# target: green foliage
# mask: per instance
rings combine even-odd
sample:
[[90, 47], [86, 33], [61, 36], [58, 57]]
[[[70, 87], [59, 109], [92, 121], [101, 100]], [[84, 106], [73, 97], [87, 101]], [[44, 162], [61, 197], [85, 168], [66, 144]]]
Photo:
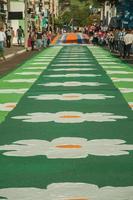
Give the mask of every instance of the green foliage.
[[[61, 17], [60, 22], [65, 24], [66, 25], [70, 25], [71, 23], [76, 26], [83, 26], [87, 24], [89, 15], [89, 6], [86, 6], [86, 2], [82, 2], [79, 0], [70, 0], [70, 4], [69, 9], [67, 9], [63, 12], [61, 13]], [[63, 4], [64, 6], [64, 2], [62, 2]]]
[[[80, 0], [80, 2], [89, 3], [95, 6], [98, 6], [103, 4], [106, 0]], [[118, 0], [109, 0], [107, 1], [111, 1], [109, 2], [113, 4], [118, 2]]]

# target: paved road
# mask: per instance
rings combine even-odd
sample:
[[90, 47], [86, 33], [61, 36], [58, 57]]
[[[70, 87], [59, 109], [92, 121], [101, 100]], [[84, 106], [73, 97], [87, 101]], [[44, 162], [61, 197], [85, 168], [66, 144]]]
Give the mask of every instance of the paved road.
[[[59, 44], [41, 52], [21, 65], [21, 67], [0, 80], [0, 140], [0, 198], [12, 200], [89, 200], [133, 200], [133, 139], [132, 135], [133, 129], [133, 70], [127, 65], [120, 60], [114, 57], [108, 52], [98, 47], [89, 46], [82, 44], [77, 40], [78, 36], [74, 34], [66, 35], [66, 41]], [[85, 37], [81, 35], [82, 41]]]

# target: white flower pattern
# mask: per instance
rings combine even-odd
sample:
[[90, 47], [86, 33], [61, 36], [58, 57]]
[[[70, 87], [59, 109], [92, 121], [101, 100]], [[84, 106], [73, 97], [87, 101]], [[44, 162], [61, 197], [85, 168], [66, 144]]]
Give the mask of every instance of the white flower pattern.
[[11, 118], [21, 120], [24, 122], [31, 122], [35, 123], [42, 122], [47, 122], [64, 123], [75, 123], [92, 122], [114, 122], [121, 119], [127, 119], [127, 117], [126, 116], [122, 116], [116, 115], [112, 113], [103, 113], [99, 112], [95, 113], [86, 113], [71, 111], [61, 111], [63, 112], [51, 113], [40, 113], [42, 112], [38, 113], [28, 113], [27, 115], [21, 116], [16, 116]]
[[0, 146], [0, 150], [5, 151], [7, 152], [2, 153], [3, 155], [10, 156], [24, 157], [37, 156], [41, 156], [39, 155], [45, 156], [50, 159], [72, 159], [85, 158], [89, 156], [89, 155], [98, 156], [118, 156], [127, 155], [129, 154], [128, 150], [129, 151], [133, 150], [133, 145], [129, 144], [124, 144], [127, 142], [126, 141], [118, 139], [102, 139], [88, 140], [84, 138], [68, 137], [64, 137], [60, 138], [56, 138], [50, 142], [45, 140], [22, 140], [12, 143], [14, 144]]
[[32, 98], [38, 100], [57, 100], [68, 101], [81, 100], [85, 99], [86, 100], [101, 100], [110, 98], [114, 98], [114, 96], [109, 96], [102, 94], [87, 94], [73, 93], [69, 93], [67, 94], [60, 94], [62, 95], [56, 94], [44, 94], [36, 96], [30, 96], [27, 98]]
[[106, 83], [92, 82], [81, 82], [75, 81], [72, 81], [68, 82], [51, 82], [43, 84], [39, 84], [39, 85], [44, 86], [54, 87], [58, 86], [71, 87], [87, 86], [93, 86], [91, 87], [95, 86], [93, 87], [97, 86], [95, 87], [99, 86], [106, 85]]
[[50, 185], [45, 189], [35, 188], [8, 188], [0, 189], [0, 196], [5, 198], [8, 200], [42, 200], [45, 196], [45, 200], [133, 200], [133, 186], [121, 187], [117, 187], [107, 186], [101, 187], [101, 188], [96, 185], [84, 183], [73, 183], [67, 182], [65, 183], [54, 183]]

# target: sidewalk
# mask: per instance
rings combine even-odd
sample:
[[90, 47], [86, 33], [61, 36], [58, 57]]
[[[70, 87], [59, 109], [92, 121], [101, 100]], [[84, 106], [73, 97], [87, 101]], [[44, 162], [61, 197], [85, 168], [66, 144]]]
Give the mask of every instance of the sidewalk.
[[[121, 58], [119, 52], [114, 51], [116, 52], [110, 52], [111, 54], [121, 59], [122, 61], [127, 63], [133, 65], [133, 54], [130, 55], [130, 58]], [[102, 47], [105, 49], [109, 51], [110, 51], [108, 47]]]
[[8, 73], [14, 69], [18, 67], [19, 67], [20, 64], [28, 59], [32, 56], [38, 52], [34, 51], [29, 51], [27, 52], [24, 47], [20, 46], [19, 46], [15, 45], [17, 46], [12, 46], [11, 48], [7, 48], [5, 49], [5, 53], [6, 61], [0, 60], [0, 76], [6, 75]]
[[24, 53], [26, 51], [24, 47], [23, 46], [19, 46], [15, 45], [17, 46], [13, 46], [10, 48], [5, 48], [5, 56], [7, 59], [12, 57], [18, 54]]

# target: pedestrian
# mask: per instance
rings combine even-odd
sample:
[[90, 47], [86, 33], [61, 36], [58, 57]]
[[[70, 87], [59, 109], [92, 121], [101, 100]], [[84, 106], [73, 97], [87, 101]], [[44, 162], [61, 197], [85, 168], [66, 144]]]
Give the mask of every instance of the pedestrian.
[[124, 51], [125, 45], [124, 39], [125, 33], [126, 35], [125, 29], [123, 29], [119, 31], [118, 40], [118, 48], [120, 55], [121, 59], [124, 55]]
[[113, 34], [114, 32], [114, 49], [117, 53], [118, 52], [118, 48], [119, 34], [120, 30], [119, 29], [115, 29], [117, 30], [114, 30]]
[[124, 51], [124, 59], [125, 57], [130, 58], [131, 49], [133, 42], [133, 35], [131, 31], [132, 30], [128, 30], [126, 35], [124, 37], [125, 46]]
[[4, 61], [5, 59], [6, 61], [4, 54], [4, 45], [6, 41], [6, 36], [4, 30], [5, 29], [1, 27], [0, 30], [0, 57], [2, 57]]
[[11, 28], [11, 47], [13, 44], [13, 40], [15, 36], [15, 33], [12, 26]]
[[31, 49], [33, 52], [34, 49], [37, 37], [35, 30], [32, 30], [31, 35]]
[[49, 47], [51, 40], [51, 32], [47, 33], [47, 47]]
[[92, 42], [93, 44], [94, 45], [98, 45], [98, 33], [96, 32], [95, 31]]
[[20, 25], [19, 28], [17, 30], [17, 37], [18, 45], [22, 45], [22, 39], [24, 36], [24, 31]]
[[36, 46], [39, 52], [41, 50], [42, 44], [42, 30], [41, 32], [40, 28], [36, 34], [37, 35], [36, 42]]
[[7, 48], [10, 48], [11, 46], [11, 31], [10, 27], [5, 31], [6, 37], [6, 42]]
[[46, 33], [44, 32], [42, 36], [43, 46], [45, 49], [47, 46], [47, 41], [48, 39]]
[[28, 38], [28, 39], [27, 43], [28, 47], [27, 51], [31, 49], [31, 33], [29, 33]]
[[108, 40], [110, 52], [113, 52], [114, 50], [114, 36], [113, 31], [110, 31], [109, 35], [108, 33]]

